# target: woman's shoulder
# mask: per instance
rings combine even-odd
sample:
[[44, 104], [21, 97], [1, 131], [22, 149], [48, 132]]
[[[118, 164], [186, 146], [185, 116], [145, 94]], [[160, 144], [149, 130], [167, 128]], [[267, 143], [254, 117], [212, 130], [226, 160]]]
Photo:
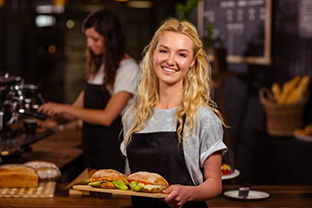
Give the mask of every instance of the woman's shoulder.
[[135, 59], [131, 58], [129, 58], [122, 60], [120, 63], [120, 65], [117, 72], [119, 74], [128, 74], [130, 76], [137, 75], [139, 73], [140, 69], [140, 68]]
[[203, 123], [210, 126], [213, 126], [214, 124], [221, 123], [221, 121], [219, 117], [216, 114], [210, 107], [206, 105], [202, 105], [197, 111], [196, 114], [197, 120], [201, 123]]
[[132, 67], [130, 66], [135, 67], [139, 67], [138, 63], [137, 62], [134, 58], [130, 57], [127, 58], [122, 60], [121, 60], [120, 64], [120, 68], [125, 67]]

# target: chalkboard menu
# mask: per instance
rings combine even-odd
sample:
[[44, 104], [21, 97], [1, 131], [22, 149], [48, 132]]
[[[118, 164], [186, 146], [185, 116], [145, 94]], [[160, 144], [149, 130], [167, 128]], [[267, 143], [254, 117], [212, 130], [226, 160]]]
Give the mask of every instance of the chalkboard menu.
[[312, 38], [312, 0], [300, 0], [299, 5], [299, 31], [300, 37], [305, 38]]
[[224, 40], [224, 45], [228, 51], [227, 61], [231, 63], [243, 63], [254, 64], [269, 65], [271, 62], [271, 0], [203, 0], [198, 6], [198, 26], [199, 32], [206, 36], [205, 32], [207, 25], [211, 24], [216, 32]]

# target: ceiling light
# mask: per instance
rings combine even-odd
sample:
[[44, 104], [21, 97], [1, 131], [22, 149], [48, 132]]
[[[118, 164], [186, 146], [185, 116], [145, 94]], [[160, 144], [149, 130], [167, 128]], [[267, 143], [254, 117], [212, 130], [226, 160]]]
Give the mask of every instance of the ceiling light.
[[128, 7], [135, 8], [152, 8], [153, 5], [151, 1], [128, 1], [127, 4]]

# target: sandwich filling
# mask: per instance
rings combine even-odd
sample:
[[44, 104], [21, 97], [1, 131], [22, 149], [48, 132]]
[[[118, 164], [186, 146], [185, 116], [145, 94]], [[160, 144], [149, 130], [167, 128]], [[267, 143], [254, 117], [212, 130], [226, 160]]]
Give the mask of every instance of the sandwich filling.
[[162, 190], [163, 188], [163, 186], [161, 185], [157, 185], [147, 184], [141, 183], [137, 181], [133, 181], [129, 183], [129, 187], [130, 186], [132, 190], [140, 192], [138, 191], [141, 191], [143, 189], [150, 191], [153, 189], [157, 189]]
[[94, 181], [87, 184], [93, 187], [102, 187], [100, 186], [104, 183], [113, 183], [116, 188], [123, 190], [129, 190], [128, 185], [121, 181], [114, 181], [116, 180], [110, 181], [106, 180], [103, 180], [99, 181]]

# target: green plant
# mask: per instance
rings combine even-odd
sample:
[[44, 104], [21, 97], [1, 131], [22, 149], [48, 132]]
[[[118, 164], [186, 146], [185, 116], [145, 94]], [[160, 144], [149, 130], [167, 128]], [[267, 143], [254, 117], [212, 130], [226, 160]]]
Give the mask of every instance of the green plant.
[[220, 36], [220, 34], [216, 34], [218, 33], [214, 30], [214, 25], [212, 24], [208, 24], [206, 28], [206, 34], [207, 34], [205, 38], [204, 39], [204, 47], [207, 49], [209, 49], [213, 47], [224, 47], [224, 42]]
[[190, 19], [190, 17], [195, 7], [197, 7], [198, 3], [203, 0], [192, 0], [185, 4], [179, 3], [177, 3], [175, 7], [177, 12], [178, 19], [181, 20], [189, 21]]

